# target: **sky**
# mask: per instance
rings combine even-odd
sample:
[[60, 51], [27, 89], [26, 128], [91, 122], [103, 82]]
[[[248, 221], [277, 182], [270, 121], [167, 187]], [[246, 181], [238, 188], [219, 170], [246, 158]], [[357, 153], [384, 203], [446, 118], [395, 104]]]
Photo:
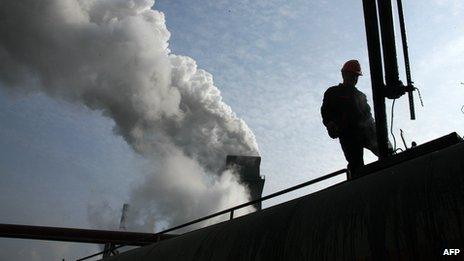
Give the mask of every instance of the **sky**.
[[[211, 73], [224, 102], [229, 105], [239, 118], [243, 119], [255, 135], [262, 159], [261, 173], [266, 179], [263, 196], [345, 167], [346, 163], [337, 140], [329, 139], [320, 117], [320, 107], [325, 89], [340, 82], [340, 68], [347, 59], [359, 59], [365, 73], [357, 85], [368, 97], [368, 101], [372, 105], [366, 43], [361, 1], [245, 1], [176, 1], [158, 0], [153, 8], [164, 13], [167, 27], [170, 33], [169, 48], [172, 53], [192, 57], [199, 67]], [[142, 173], [147, 166], [146, 160], [134, 151], [121, 136], [114, 133], [115, 122], [100, 111], [61, 99], [52, 98], [42, 92], [16, 93], [6, 86], [0, 87], [0, 189], [1, 223], [9, 223], [68, 227], [112, 229], [89, 220], [89, 212], [105, 208], [117, 213], [130, 196], [131, 188], [144, 181]], [[419, 144], [455, 131], [463, 135], [464, 117], [461, 108], [464, 104], [464, 20], [464, 3], [459, 0], [427, 0], [423, 1], [404, 1], [404, 6], [413, 81], [420, 89], [425, 105], [421, 107], [416, 95], [416, 121], [409, 121], [407, 98], [402, 98], [395, 103], [393, 130], [399, 143], [399, 129], [403, 130], [408, 143], [414, 140]], [[0, 260], [71, 260], [98, 251], [98, 246], [80, 244], [1, 239]], [[265, 203], [265, 207], [305, 194], [330, 183], [330, 181]], [[401, 78], [405, 81], [399, 38], [397, 38]], [[366, 151], [366, 162], [376, 160], [373, 155]], [[389, 100], [387, 107], [389, 122], [391, 117]], [[339, 177], [331, 182], [342, 181], [344, 177]]]

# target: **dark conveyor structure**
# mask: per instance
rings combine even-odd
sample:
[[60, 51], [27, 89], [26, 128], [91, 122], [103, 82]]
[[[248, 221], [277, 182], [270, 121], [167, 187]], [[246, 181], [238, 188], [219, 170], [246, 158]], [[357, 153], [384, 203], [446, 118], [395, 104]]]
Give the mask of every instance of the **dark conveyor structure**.
[[374, 171], [306, 196], [245, 216], [188, 233], [104, 259], [110, 261], [141, 260], [324, 260], [427, 260], [441, 258], [444, 249], [464, 247], [464, 144], [459, 136], [454, 133], [415, 148], [406, 154], [399, 154], [384, 165], [375, 163], [365, 167]]

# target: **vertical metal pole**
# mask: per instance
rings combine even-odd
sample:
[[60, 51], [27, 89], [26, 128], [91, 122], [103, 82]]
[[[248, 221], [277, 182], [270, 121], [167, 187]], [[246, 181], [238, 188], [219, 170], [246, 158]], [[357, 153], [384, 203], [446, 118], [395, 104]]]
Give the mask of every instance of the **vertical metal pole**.
[[234, 210], [231, 210], [230, 213], [230, 220], [232, 220], [234, 215]]
[[382, 42], [382, 46], [384, 62], [385, 75], [386, 87], [389, 88], [396, 87], [399, 82], [399, 78], [396, 49], [394, 28], [392, 12], [392, 7], [391, 0], [378, 0], [378, 5], [380, 26], [381, 30]]
[[379, 158], [383, 159], [389, 156], [388, 148], [388, 135], [385, 104], [385, 98], [382, 89], [384, 88], [382, 66], [381, 50], [379, 32], [377, 13], [377, 9], [375, 0], [363, 0], [364, 15], [366, 31], [368, 49], [370, 70], [373, 96], [377, 138], [379, 153]]
[[111, 255], [111, 249], [115, 246], [111, 243], [106, 243], [104, 246], [104, 252], [102, 256], [103, 258], [110, 257]]
[[[412, 86], [413, 84], [411, 77], [411, 73], [410, 66], [408, 49], [406, 32], [402, 2], [401, 0], [397, 0], [397, 4], [400, 24], [401, 34], [402, 38], [403, 54], [404, 58], [407, 83], [408, 86]], [[410, 117], [411, 121], [416, 119], [415, 114], [413, 92], [409, 90], [408, 94], [410, 113]]]
[[[385, 88], [390, 87], [383, 85], [382, 65], [381, 54], [379, 39], [379, 31], [377, 17], [376, 0], [363, 0], [364, 12], [370, 65], [376, 122], [377, 136], [379, 151], [379, 158], [383, 159], [389, 156], [388, 145], [388, 136], [385, 106]], [[375, 260], [382, 261], [386, 260], [385, 251], [385, 223], [382, 217], [384, 211], [371, 211], [369, 217], [371, 221], [368, 227], [368, 235], [369, 247], [372, 257], [375, 257]], [[395, 72], [391, 67], [392, 59], [385, 54], [385, 48], [391, 56], [391, 48], [386, 48], [385, 44], [391, 44], [391, 39], [385, 41], [382, 33], [382, 39], [383, 43], [385, 72], [387, 85], [394, 80]], [[384, 4], [387, 0], [379, 0], [379, 14], [380, 22], [385, 19], [380, 11], [380, 3]], [[398, 70], [396, 70], [396, 78], [398, 78]]]

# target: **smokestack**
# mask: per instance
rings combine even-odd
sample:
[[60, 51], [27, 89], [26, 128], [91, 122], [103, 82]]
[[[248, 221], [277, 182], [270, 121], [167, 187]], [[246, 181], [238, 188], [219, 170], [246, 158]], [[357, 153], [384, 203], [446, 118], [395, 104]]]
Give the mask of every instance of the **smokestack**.
[[[252, 200], [261, 198], [265, 180], [260, 174], [260, 167], [261, 157], [257, 156], [248, 156], [228, 155], [226, 158], [226, 169], [234, 169], [239, 176], [240, 182], [245, 185], [246, 185], [250, 193], [251, 199]], [[256, 210], [261, 210], [261, 202], [253, 204]]]
[[127, 214], [129, 208], [129, 204], [125, 203], [124, 202], [123, 206], [120, 222], [119, 230], [126, 230], [126, 226]]
[[[123, 205], [121, 217], [120, 221], [119, 230], [126, 230], [126, 226], [127, 214], [129, 206], [129, 204], [125, 203]], [[105, 243], [103, 252], [104, 250], [103, 256], [104, 258], [107, 257], [111, 256], [112, 252], [113, 254], [117, 254], [120, 252], [117, 250], [111, 250], [113, 249], [115, 245], [112, 243]]]

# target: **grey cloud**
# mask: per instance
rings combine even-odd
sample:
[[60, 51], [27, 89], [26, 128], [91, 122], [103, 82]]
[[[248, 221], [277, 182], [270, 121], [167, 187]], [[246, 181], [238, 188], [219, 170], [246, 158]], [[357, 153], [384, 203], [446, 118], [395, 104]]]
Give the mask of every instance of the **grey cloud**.
[[[227, 154], [258, 155], [258, 148], [254, 135], [245, 123], [223, 102], [219, 89], [214, 86], [212, 75], [198, 68], [194, 60], [188, 57], [172, 54], [168, 48], [169, 32], [166, 28], [164, 14], [151, 9], [155, 1], [146, 0], [118, 1], [74, 0], [47, 0], [0, 1], [0, 81], [8, 88], [18, 91], [41, 91], [52, 97], [84, 105], [101, 112], [115, 121], [114, 131], [125, 139], [135, 151], [151, 161], [152, 170], [147, 171], [146, 182], [134, 187], [131, 202], [138, 207], [138, 213], [147, 212], [168, 223], [177, 222], [186, 218], [222, 208], [247, 200], [247, 192], [229, 172], [220, 175]], [[93, 210], [89, 212], [90, 219], [97, 219]]]

